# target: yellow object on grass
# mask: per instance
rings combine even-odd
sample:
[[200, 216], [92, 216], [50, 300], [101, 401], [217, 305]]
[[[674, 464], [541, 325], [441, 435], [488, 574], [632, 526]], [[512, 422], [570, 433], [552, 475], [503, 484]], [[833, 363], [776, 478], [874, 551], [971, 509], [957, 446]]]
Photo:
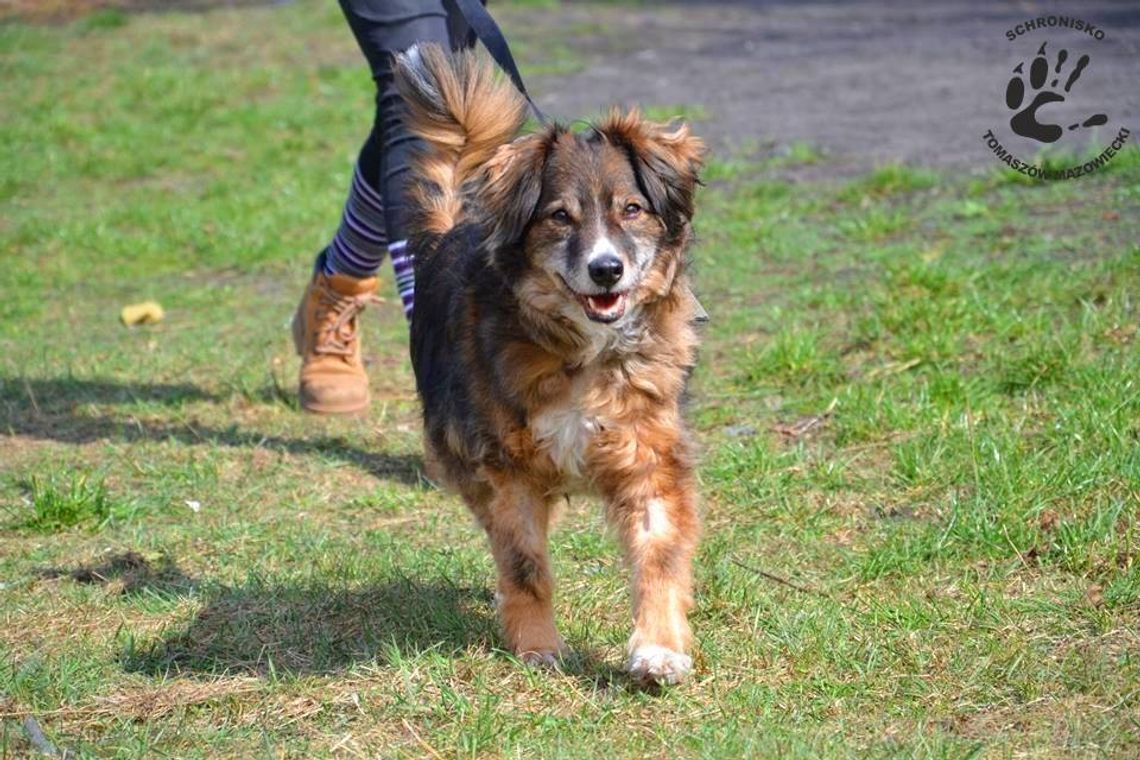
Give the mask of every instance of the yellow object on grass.
[[153, 300], [125, 306], [121, 309], [120, 319], [125, 326], [132, 326], [157, 323], [163, 319], [164, 311], [160, 304]]

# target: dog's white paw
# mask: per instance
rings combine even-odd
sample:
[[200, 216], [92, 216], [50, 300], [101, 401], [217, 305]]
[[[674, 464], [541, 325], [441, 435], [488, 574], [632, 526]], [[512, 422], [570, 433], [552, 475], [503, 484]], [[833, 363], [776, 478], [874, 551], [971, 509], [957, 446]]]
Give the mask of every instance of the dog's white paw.
[[692, 659], [689, 655], [656, 645], [643, 645], [632, 651], [627, 664], [627, 670], [633, 679], [643, 684], [655, 683], [672, 685], [681, 682], [692, 671]]

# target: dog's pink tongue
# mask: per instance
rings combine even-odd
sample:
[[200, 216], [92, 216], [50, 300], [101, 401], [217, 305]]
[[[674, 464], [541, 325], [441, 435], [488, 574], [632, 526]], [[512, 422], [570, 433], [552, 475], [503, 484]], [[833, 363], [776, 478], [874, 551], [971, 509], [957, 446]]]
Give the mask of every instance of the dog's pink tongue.
[[600, 310], [607, 310], [617, 303], [621, 295], [612, 293], [593, 296], [590, 296], [591, 305]]

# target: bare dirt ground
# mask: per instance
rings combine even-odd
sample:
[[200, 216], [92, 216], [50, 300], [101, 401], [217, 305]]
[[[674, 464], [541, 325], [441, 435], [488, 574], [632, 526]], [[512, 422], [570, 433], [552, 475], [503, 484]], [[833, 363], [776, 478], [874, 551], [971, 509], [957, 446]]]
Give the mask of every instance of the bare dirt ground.
[[[1051, 55], [1062, 46], [1072, 50], [1066, 73], [1081, 54], [1090, 54], [1090, 63], [1064, 103], [1049, 104], [1040, 113], [1066, 125], [1103, 111], [1109, 118], [1106, 126], [1069, 132], [1055, 145], [1078, 151], [1090, 141], [1107, 145], [1122, 127], [1140, 129], [1140, 3], [1091, 0], [1073, 3], [948, 0], [922, 3], [897, 0], [739, 0], [735, 2], [688, 1], [614, 5], [567, 2], [556, 8], [498, 8], [504, 27], [530, 37], [539, 45], [565, 43], [577, 60], [572, 72], [532, 76], [530, 86], [543, 109], [558, 118], [571, 119], [597, 112], [610, 104], [647, 102], [699, 108], [707, 114], [698, 130], [720, 151], [806, 142], [831, 156], [825, 171], [859, 170], [889, 161], [956, 166], [989, 166], [995, 161], [981, 137], [990, 128], [1019, 156], [1032, 157], [1042, 144], [1012, 135], [1004, 90], [1015, 65], [1030, 61], [1042, 41], [1049, 41]], [[130, 10], [207, 10], [214, 7], [275, 3], [252, 0], [0, 0], [0, 15], [57, 21], [99, 6]], [[1027, 20], [1052, 15], [1078, 16], [1104, 31], [1103, 40], [1069, 29], [1031, 32], [1009, 42], [1006, 31]]]
[[[601, 17], [606, 25], [624, 26], [630, 50], [599, 55], [582, 72], [534, 82], [540, 105], [559, 115], [578, 115], [614, 101], [700, 104], [710, 116], [699, 128], [716, 146], [804, 141], [858, 165], [895, 161], [957, 166], [987, 164], [994, 161], [980, 137], [989, 129], [1004, 128], [1006, 147], [1030, 158], [1040, 144], [1011, 136], [1004, 92], [1014, 66], [1032, 57], [1043, 40], [1070, 48], [1069, 68], [1079, 53], [1089, 53], [1091, 61], [1066, 102], [1048, 106], [1040, 112], [1066, 124], [1095, 112], [1108, 113], [1107, 126], [1070, 134], [1055, 144], [1075, 148], [1083, 137], [1109, 143], [1120, 127], [1140, 128], [1140, 3], [1092, 1], [1067, 4], [1032, 2], [1003, 3], [962, 0], [923, 3], [892, 0], [854, 0], [850, 2], [718, 2], [652, 3], [640, 8], [601, 9], [578, 5], [559, 10], [549, 22], [565, 25]], [[1065, 13], [1079, 16], [1105, 30], [1102, 42], [1069, 29], [1027, 34], [1010, 43], [1005, 31], [1030, 18]]]

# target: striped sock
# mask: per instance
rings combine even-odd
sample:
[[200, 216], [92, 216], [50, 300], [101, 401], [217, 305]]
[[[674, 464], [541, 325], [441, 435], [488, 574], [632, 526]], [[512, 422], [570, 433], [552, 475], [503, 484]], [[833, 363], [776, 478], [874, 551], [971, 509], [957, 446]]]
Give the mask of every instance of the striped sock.
[[395, 275], [396, 285], [401, 297], [406, 318], [410, 321], [412, 317], [414, 306], [414, 291], [415, 287], [414, 274], [414, 255], [409, 248], [406, 240], [401, 240], [393, 243], [388, 247]]
[[352, 182], [339, 229], [327, 249], [323, 269], [326, 274], [344, 274], [359, 278], [374, 276], [379, 268], [387, 248], [387, 237], [381, 196], [367, 184], [357, 164], [354, 168]]

